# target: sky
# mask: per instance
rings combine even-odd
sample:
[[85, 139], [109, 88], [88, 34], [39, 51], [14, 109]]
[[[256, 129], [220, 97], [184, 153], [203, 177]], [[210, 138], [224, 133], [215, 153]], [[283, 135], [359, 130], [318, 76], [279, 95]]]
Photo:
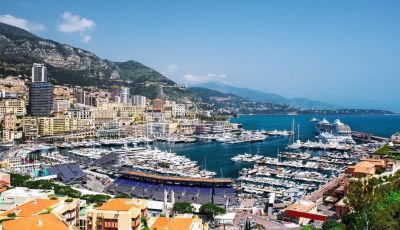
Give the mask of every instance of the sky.
[[237, 0], [167, 1], [144, 0], [140, 1], [86, 1], [48, 0], [34, 1], [0, 0], [0, 21], [26, 29], [39, 36], [91, 51], [102, 58], [117, 61], [135, 60], [155, 69], [178, 83], [195, 84], [211, 81], [223, 82], [234, 86], [245, 87], [279, 94], [286, 97], [303, 97], [341, 105], [385, 109], [400, 112], [400, 101], [397, 93], [400, 83], [400, 1], [372, 0], [263, 0], [241, 1]]

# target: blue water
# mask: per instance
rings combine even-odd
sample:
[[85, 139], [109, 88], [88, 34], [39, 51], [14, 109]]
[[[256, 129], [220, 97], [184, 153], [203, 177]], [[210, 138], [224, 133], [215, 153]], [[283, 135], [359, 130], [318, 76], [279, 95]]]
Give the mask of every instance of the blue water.
[[[231, 122], [241, 123], [245, 129], [252, 130], [272, 130], [276, 129], [281, 130], [285, 129], [290, 130], [292, 125], [293, 118], [296, 124], [296, 129], [298, 124], [300, 128], [300, 139], [305, 140], [313, 140], [316, 134], [313, 123], [309, 120], [314, 117], [320, 119], [325, 118], [332, 122], [334, 119], [338, 118], [343, 122], [350, 125], [353, 130], [374, 134], [380, 136], [387, 137], [400, 130], [400, 115], [327, 115], [323, 116], [303, 115], [292, 116], [288, 115], [241, 115], [240, 117], [231, 119]], [[211, 142], [205, 142], [193, 144], [178, 144], [158, 143], [154, 144], [163, 150], [172, 151], [198, 161], [200, 165], [204, 165], [209, 170], [217, 172], [218, 176], [231, 177], [237, 177], [241, 168], [246, 167], [251, 167], [251, 163], [232, 162], [230, 158], [234, 156], [245, 152], [267, 156], [276, 156], [277, 152], [285, 148], [288, 143], [288, 138], [282, 137], [269, 137], [264, 142], [256, 143], [230, 144]]]

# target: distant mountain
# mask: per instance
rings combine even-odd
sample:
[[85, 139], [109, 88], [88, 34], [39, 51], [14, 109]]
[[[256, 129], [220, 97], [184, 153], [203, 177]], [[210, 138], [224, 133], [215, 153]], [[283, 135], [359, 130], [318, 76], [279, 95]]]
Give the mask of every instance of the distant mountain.
[[48, 69], [49, 77], [54, 83], [63, 84], [68, 84], [84, 86], [96, 86], [102, 88], [108, 88], [115, 84], [129, 87], [132, 94], [141, 94], [154, 99], [160, 91], [160, 87], [163, 87], [163, 92], [168, 96], [181, 100], [192, 95], [187, 90], [180, 88], [171, 80], [154, 70], [140, 63], [134, 61], [120, 62], [115, 62], [105, 59], [101, 59], [93, 53], [88, 51], [65, 44], [61, 44], [51, 40], [41, 38], [27, 31], [4, 23], [0, 23], [0, 73], [5, 75], [9, 74], [30, 76], [32, 64], [36, 62], [41, 63], [45, 63]]
[[241, 97], [250, 101], [265, 103], [282, 104], [290, 105], [298, 108], [307, 109], [335, 109], [338, 107], [333, 105], [317, 101], [304, 98], [297, 98], [289, 99], [276, 94], [266, 92], [262, 91], [245, 88], [236, 87], [228, 85], [223, 83], [215, 82], [210, 82], [197, 85], [195, 86], [216, 90], [225, 93], [229, 93], [237, 95]]

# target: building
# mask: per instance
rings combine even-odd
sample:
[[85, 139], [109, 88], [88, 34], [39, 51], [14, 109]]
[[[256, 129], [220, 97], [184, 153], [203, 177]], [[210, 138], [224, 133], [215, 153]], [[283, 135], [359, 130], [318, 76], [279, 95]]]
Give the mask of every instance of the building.
[[398, 132], [396, 133], [391, 136], [391, 140], [393, 143], [400, 144], [400, 132]]
[[3, 142], [6, 142], [13, 141], [13, 140], [22, 138], [23, 131], [22, 133], [22, 131], [18, 131], [6, 129], [4, 129], [2, 133]]
[[29, 139], [33, 139], [38, 137], [38, 127], [36, 119], [31, 117], [30, 117], [22, 119], [22, 123], [23, 133], [24, 133], [26, 138]]
[[322, 214], [318, 212], [317, 205], [317, 204], [311, 201], [305, 200], [301, 200], [298, 202], [294, 203], [290, 205], [284, 210], [291, 221], [293, 221], [301, 225], [305, 225], [309, 223], [309, 221], [313, 220], [318, 221], [323, 221], [327, 220], [327, 216]]
[[55, 101], [54, 99], [53, 106], [53, 110], [56, 114], [57, 113], [67, 112], [70, 107], [70, 101], [65, 99], [56, 99]]
[[6, 113], [5, 115], [4, 113], [3, 124], [3, 128], [5, 129], [12, 130], [16, 129], [17, 118], [15, 114], [11, 113]]
[[5, 113], [6, 114], [14, 114], [17, 116], [24, 116], [26, 113], [26, 104], [24, 99], [19, 99], [11, 98], [13, 99], [8, 98], [6, 99], [0, 99], [0, 119], [3, 119]]
[[347, 170], [347, 172], [353, 176], [354, 177], [359, 177], [357, 178], [364, 177], [369, 177], [373, 176], [379, 172], [379, 170], [383, 169], [387, 166], [385, 160], [377, 159], [361, 159], [361, 162], [353, 166], [349, 166]]
[[172, 116], [175, 117], [184, 117], [186, 113], [186, 106], [183, 104], [173, 104], [172, 107]]
[[42, 64], [34, 63], [32, 69], [32, 83], [41, 82], [47, 82], [47, 68]]
[[71, 226], [62, 221], [61, 219], [54, 214], [41, 214], [43, 215], [39, 215], [22, 218], [10, 220], [6, 221], [2, 223], [2, 229], [5, 230], [25, 229], [34, 230], [48, 230], [52, 229], [63, 230], [73, 230], [78, 229], [74, 226]]
[[128, 103], [129, 93], [129, 88], [125, 87], [121, 87], [120, 97], [121, 103], [126, 103], [124, 104]]
[[86, 226], [87, 230], [103, 229], [114, 230], [136, 230], [140, 229], [141, 225], [141, 217], [147, 215], [147, 201], [139, 199], [119, 198], [115, 198], [109, 200], [99, 207], [92, 209], [87, 211]]
[[56, 198], [52, 199], [46, 198], [40, 198], [38, 199], [30, 200], [14, 208], [8, 210], [4, 212], [0, 213], [0, 219], [5, 219], [11, 214], [15, 215], [15, 219], [22, 219], [31, 217], [36, 216], [40, 216], [44, 214], [54, 214], [60, 218], [65, 224], [73, 226], [78, 226], [79, 222], [79, 199], [66, 198]]
[[196, 216], [190, 215], [184, 215], [182, 216], [177, 216], [172, 218], [164, 217], [159, 217], [151, 218], [149, 221], [149, 229], [158, 229], [162, 230], [166, 229], [171, 230], [207, 230], [208, 226], [205, 224], [203, 224], [202, 220]]
[[134, 95], [133, 98], [133, 105], [141, 107], [146, 107], [147, 102], [146, 102], [147, 100], [145, 96], [138, 95]]
[[45, 199], [49, 197], [50, 196], [54, 195], [54, 191], [53, 190], [31, 189], [24, 187], [16, 187], [3, 192], [0, 196], [1, 201], [0, 204], [0, 210], [3, 211], [11, 209], [16, 207], [27, 202], [27, 201], [37, 199]]
[[39, 117], [37, 118], [38, 134], [40, 136], [49, 136], [53, 135], [53, 119], [49, 117]]
[[162, 99], [154, 99], [152, 103], [153, 103], [152, 106], [152, 110], [155, 111], [163, 111], [164, 109], [164, 103]]
[[49, 116], [52, 114], [53, 110], [53, 86], [51, 83], [43, 82], [36, 82], [31, 85], [29, 93], [29, 100], [30, 114], [33, 116]]

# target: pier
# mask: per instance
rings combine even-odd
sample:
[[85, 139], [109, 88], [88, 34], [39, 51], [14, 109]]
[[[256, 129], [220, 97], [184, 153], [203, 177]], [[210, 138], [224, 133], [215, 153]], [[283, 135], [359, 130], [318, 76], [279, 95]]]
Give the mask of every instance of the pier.
[[374, 134], [360, 132], [358, 131], [352, 131], [351, 135], [354, 140], [362, 141], [375, 142], [385, 142], [389, 141], [389, 138], [382, 137], [373, 135]]

